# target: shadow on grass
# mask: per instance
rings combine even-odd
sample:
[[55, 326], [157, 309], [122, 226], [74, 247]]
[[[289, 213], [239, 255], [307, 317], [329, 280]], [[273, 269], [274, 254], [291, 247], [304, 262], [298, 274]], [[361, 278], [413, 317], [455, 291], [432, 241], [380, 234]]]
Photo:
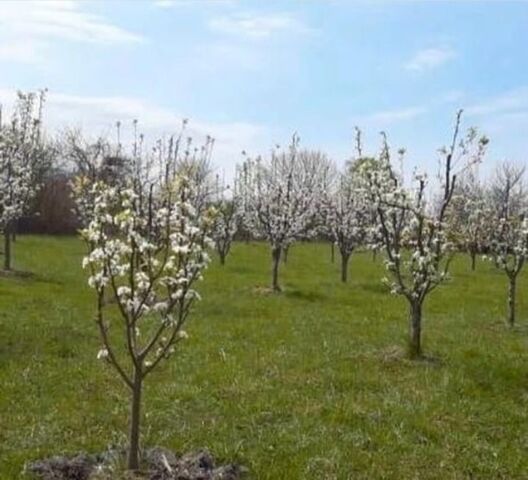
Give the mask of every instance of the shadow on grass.
[[381, 283], [377, 283], [369, 284], [371, 283], [366, 283], [364, 284], [359, 284], [359, 287], [363, 290], [367, 292], [382, 295], [387, 295], [389, 292], [389, 288]]
[[489, 323], [485, 324], [484, 328], [492, 332], [516, 335], [521, 335], [523, 336], [528, 335], [528, 324], [518, 322], [512, 326], [507, 323], [505, 319], [497, 319]]
[[35, 279], [36, 275], [32, 272], [27, 271], [15, 270], [14, 269], [10, 270], [1, 269], [0, 272], [0, 278], [10, 278], [26, 280], [31, 279]]
[[307, 291], [296, 289], [288, 290], [284, 291], [285, 296], [290, 298], [297, 299], [309, 302], [316, 302], [323, 301], [327, 298], [325, 295], [319, 292], [311, 291]]
[[41, 283], [57, 285], [64, 285], [64, 282], [53, 277], [29, 271], [17, 270], [6, 270], [0, 269], [0, 279], [10, 279], [27, 283]]

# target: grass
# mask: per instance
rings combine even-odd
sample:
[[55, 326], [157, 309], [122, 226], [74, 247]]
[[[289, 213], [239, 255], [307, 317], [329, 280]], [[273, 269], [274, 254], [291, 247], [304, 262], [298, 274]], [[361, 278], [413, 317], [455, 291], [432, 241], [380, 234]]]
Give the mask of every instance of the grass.
[[[339, 283], [339, 265], [329, 263], [329, 246], [314, 244], [295, 245], [280, 274], [286, 291], [279, 295], [262, 294], [269, 278], [269, 253], [264, 244], [237, 244], [225, 267], [213, 264], [200, 288], [203, 297], [187, 329], [190, 335], [177, 356], [146, 381], [143, 442], [185, 452], [207, 446], [217, 458], [242, 462], [256, 479], [528, 479], [528, 314], [527, 275], [522, 276], [518, 290], [519, 327], [511, 331], [505, 327], [506, 279], [489, 264], [480, 263], [472, 274], [467, 257], [459, 257], [453, 264], [453, 282], [435, 291], [425, 306], [424, 347], [438, 362], [409, 362], [397, 354], [405, 346], [406, 308], [401, 299], [389, 295], [381, 285], [382, 266], [365, 253], [351, 258], [349, 284]], [[79, 264], [85, 247], [74, 238], [20, 237], [15, 246], [15, 268], [35, 273], [32, 277], [0, 279], [0, 479], [20, 479], [25, 461], [60, 453], [100, 452], [110, 444], [124, 445], [128, 410], [127, 392], [112, 371], [95, 358], [100, 345], [93, 318], [94, 300]]]

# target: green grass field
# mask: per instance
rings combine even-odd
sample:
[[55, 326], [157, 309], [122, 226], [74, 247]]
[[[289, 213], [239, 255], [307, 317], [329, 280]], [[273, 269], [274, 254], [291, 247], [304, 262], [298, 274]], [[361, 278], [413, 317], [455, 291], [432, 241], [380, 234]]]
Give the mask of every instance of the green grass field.
[[[239, 461], [250, 469], [252, 479], [528, 479], [528, 275], [520, 279], [518, 309], [519, 327], [509, 331], [504, 325], [507, 280], [490, 265], [480, 262], [476, 273], [470, 272], [468, 258], [460, 257], [453, 264], [453, 282], [435, 291], [425, 306], [424, 350], [438, 359], [433, 362], [410, 362], [397, 354], [405, 345], [407, 310], [401, 299], [389, 295], [379, 281], [383, 273], [381, 262], [373, 263], [370, 254], [359, 254], [351, 258], [349, 284], [339, 282], [339, 265], [330, 263], [328, 245], [306, 244], [294, 246], [281, 273], [285, 291], [279, 295], [266, 295], [257, 287], [268, 285], [269, 253], [265, 244], [237, 244], [224, 269], [215, 261], [200, 288], [203, 297], [186, 329], [190, 336], [177, 355], [146, 380], [143, 443], [184, 451], [207, 447], [219, 459]], [[100, 452], [110, 444], [125, 445], [128, 405], [127, 392], [111, 369], [95, 358], [100, 345], [93, 317], [94, 299], [79, 265], [85, 246], [73, 238], [20, 237], [15, 246], [15, 268], [35, 272], [32, 278], [0, 278], [0, 480], [22, 478], [23, 462], [59, 453]]]

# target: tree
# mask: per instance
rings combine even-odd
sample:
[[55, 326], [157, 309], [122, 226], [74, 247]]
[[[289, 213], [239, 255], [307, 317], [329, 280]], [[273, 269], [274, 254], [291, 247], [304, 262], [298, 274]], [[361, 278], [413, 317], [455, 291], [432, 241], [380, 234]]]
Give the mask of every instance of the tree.
[[11, 244], [14, 224], [28, 209], [39, 188], [37, 173], [39, 164], [43, 157], [44, 145], [42, 137], [42, 111], [45, 95], [44, 90], [36, 93], [17, 93], [17, 100], [11, 120], [3, 125], [0, 111], [0, 228], [4, 236], [4, 270], [10, 270], [12, 257]]
[[[376, 157], [363, 155], [362, 132], [356, 125], [355, 130], [355, 156], [348, 160], [345, 166], [345, 174], [354, 179], [355, 186], [358, 195], [362, 195], [365, 203], [364, 192], [361, 192], [361, 185], [365, 185], [366, 180], [365, 173], [381, 167], [380, 161]], [[375, 209], [369, 206], [370, 217], [366, 220], [367, 224], [364, 240], [365, 244], [372, 250], [373, 255], [372, 257], [375, 262], [377, 254], [381, 247], [382, 239], [378, 228], [376, 228], [377, 224], [377, 217]]]
[[295, 135], [287, 151], [282, 151], [278, 148], [273, 150], [270, 159], [266, 161], [259, 157], [255, 160], [248, 158], [241, 167], [243, 181], [241, 185], [246, 224], [254, 236], [265, 239], [270, 243], [272, 260], [272, 289], [276, 292], [281, 290], [279, 283], [279, 266], [282, 252], [296, 240], [315, 230], [315, 212], [321, 197], [322, 184], [324, 173], [330, 166], [325, 156], [318, 152], [298, 151], [299, 138]]
[[349, 172], [341, 175], [336, 189], [328, 197], [326, 202], [327, 220], [335, 245], [338, 247], [341, 257], [341, 282], [347, 282], [348, 272], [348, 263], [353, 251], [365, 242], [370, 227], [371, 211], [367, 200], [355, 178]]
[[[183, 329], [194, 301], [200, 297], [194, 288], [209, 260], [206, 250], [209, 240], [206, 234], [208, 219], [197, 216], [190, 202], [190, 184], [184, 177], [176, 177], [168, 184], [157, 186], [156, 195], [148, 198], [146, 205], [140, 205], [139, 196], [133, 188], [119, 189], [98, 182], [93, 186], [95, 202], [93, 218], [82, 234], [89, 246], [89, 254], [84, 258], [83, 266], [90, 269], [89, 285], [96, 290], [97, 298], [97, 310], [96, 319], [103, 345], [97, 357], [105, 359], [114, 367], [131, 392], [131, 410], [128, 461], [128, 467], [135, 471], [139, 466], [139, 446], [141, 399], [144, 380], [162, 360], [171, 356], [176, 346], [186, 335]], [[121, 322], [112, 322], [105, 294], [109, 291], [116, 300]], [[119, 348], [124, 339], [125, 349]]]
[[191, 136], [183, 140], [183, 134], [188, 121], [184, 120], [181, 132], [177, 137], [172, 137], [169, 141], [167, 147], [159, 146], [159, 151], [161, 155], [166, 149], [168, 154], [173, 160], [166, 165], [171, 165], [166, 171], [166, 175], [171, 173], [185, 176], [193, 185], [192, 192], [193, 197], [190, 201], [199, 214], [204, 211], [209, 207], [216, 190], [215, 178], [213, 174], [212, 157], [215, 141], [213, 137], [207, 135], [204, 143], [200, 146], [194, 146]]
[[[197, 197], [197, 183], [174, 168], [177, 157], [174, 150], [161, 149], [159, 141], [147, 158], [135, 141], [131, 152], [128, 157], [131, 174], [118, 184], [112, 185], [99, 178], [88, 185], [90, 195], [81, 197], [81, 203], [87, 198], [93, 198], [93, 205], [87, 209], [88, 223], [81, 233], [88, 247], [88, 252], [83, 261], [83, 267], [89, 269], [88, 285], [96, 291], [96, 321], [103, 346], [97, 356], [110, 364], [130, 390], [131, 400], [128, 459], [128, 469], [137, 470], [139, 466], [139, 452], [142, 392], [146, 377], [164, 360], [173, 354], [178, 343], [187, 336], [183, 328], [188, 320], [194, 302], [200, 298], [194, 286], [209, 263], [207, 248], [214, 246], [208, 235], [213, 223], [213, 213], [208, 209], [197, 210], [193, 202]], [[115, 321], [116, 308], [121, 321]]]
[[241, 200], [237, 186], [238, 181], [235, 181], [235, 186], [229, 198], [226, 194], [229, 188], [220, 183], [217, 175], [217, 182], [216, 193], [213, 200], [215, 212], [215, 220], [214, 227], [212, 231], [212, 237], [214, 241], [216, 250], [219, 256], [221, 265], [225, 265], [225, 260], [230, 251], [233, 240], [238, 230], [243, 213], [241, 205]]
[[522, 270], [528, 257], [528, 200], [523, 180], [525, 168], [521, 168], [505, 163], [496, 171], [491, 188], [491, 199], [494, 209], [497, 214], [491, 217], [488, 224], [489, 230], [489, 257], [494, 261], [495, 265], [507, 275], [509, 284], [508, 293], [508, 323], [511, 328], [515, 325], [516, 315], [516, 294], [518, 277]]
[[459, 249], [469, 254], [471, 261], [471, 269], [475, 271], [477, 255], [483, 252], [487, 234], [486, 226], [489, 219], [489, 207], [485, 189], [477, 177], [475, 169], [468, 169], [462, 177], [455, 190], [453, 197], [452, 206], [449, 220], [449, 224], [451, 232], [451, 237]]
[[396, 173], [391, 163], [391, 155], [385, 135], [383, 135], [383, 145], [378, 164], [365, 166], [366, 188], [376, 212], [379, 226], [377, 235], [381, 240], [381, 245], [386, 256], [386, 267], [392, 279], [386, 279], [393, 293], [401, 295], [407, 300], [409, 307], [409, 332], [408, 353], [411, 358], [419, 358], [422, 354], [422, 307], [427, 296], [439, 285], [447, 279], [451, 257], [452, 243], [448, 241], [446, 222], [451, 201], [455, 190], [457, 176], [454, 170], [462, 164], [479, 162], [484, 154], [488, 140], [484, 137], [479, 137], [475, 129], [470, 129], [464, 139], [458, 139], [462, 111], [457, 114], [451, 145], [441, 150], [443, 171], [440, 180], [440, 192], [436, 198], [427, 196], [428, 179], [425, 174], [413, 174], [413, 189], [405, 188], [401, 176]]

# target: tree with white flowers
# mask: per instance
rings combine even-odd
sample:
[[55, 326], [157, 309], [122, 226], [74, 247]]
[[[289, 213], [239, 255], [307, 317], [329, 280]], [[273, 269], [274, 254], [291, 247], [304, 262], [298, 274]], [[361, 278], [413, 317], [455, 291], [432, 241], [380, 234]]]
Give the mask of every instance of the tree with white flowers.
[[272, 265], [272, 289], [276, 292], [281, 290], [279, 283], [279, 266], [282, 252], [298, 239], [316, 231], [315, 212], [321, 200], [321, 192], [323, 187], [324, 171], [330, 167], [324, 156], [305, 151], [299, 151], [299, 138], [295, 135], [287, 151], [282, 151], [278, 148], [273, 150], [270, 159], [266, 161], [260, 157], [255, 160], [248, 158], [241, 167], [243, 174], [241, 186], [244, 205], [245, 223], [255, 237], [267, 240], [271, 247]]
[[41, 91], [37, 93], [26, 93], [18, 92], [16, 105], [10, 121], [3, 123], [0, 108], [0, 229], [4, 236], [4, 270], [11, 270], [11, 235], [14, 224], [28, 209], [39, 188], [38, 180], [36, 175], [40, 159], [44, 157], [44, 151], [42, 135], [42, 110], [44, 102], [45, 92]]
[[493, 178], [490, 194], [495, 214], [488, 219], [488, 227], [489, 237], [488, 241], [489, 257], [508, 277], [508, 323], [511, 328], [515, 325], [516, 317], [516, 299], [518, 278], [528, 258], [528, 199], [524, 181], [525, 169], [506, 163], [498, 168]]
[[232, 190], [221, 181], [217, 175], [216, 192], [213, 197], [212, 201], [215, 211], [215, 222], [212, 231], [212, 237], [215, 244], [215, 248], [220, 260], [220, 264], [224, 266], [226, 258], [230, 251], [234, 238], [238, 231], [243, 214], [241, 198], [238, 191], [238, 179], [235, 179], [234, 187]]
[[480, 182], [475, 169], [467, 169], [456, 188], [453, 197], [449, 223], [452, 239], [455, 243], [458, 249], [469, 254], [471, 262], [471, 269], [475, 271], [477, 256], [484, 251], [488, 231], [487, 227], [490, 214], [490, 207], [485, 186]]
[[371, 217], [371, 211], [368, 200], [357, 181], [348, 171], [347, 173], [341, 174], [334, 191], [329, 194], [325, 202], [326, 220], [334, 242], [340, 252], [341, 260], [341, 282], [347, 282], [348, 274], [348, 265], [350, 257], [354, 251], [365, 243], [369, 230]]
[[455, 191], [457, 178], [456, 170], [464, 169], [468, 165], [480, 161], [485, 151], [488, 141], [486, 137], [479, 136], [475, 129], [470, 129], [464, 138], [459, 138], [460, 123], [462, 111], [457, 114], [452, 141], [449, 147], [441, 149], [443, 171], [440, 180], [440, 192], [436, 197], [432, 194], [428, 197], [428, 177], [423, 174], [414, 173], [412, 188], [406, 188], [400, 175], [396, 173], [391, 163], [391, 154], [385, 135], [379, 161], [373, 164], [366, 164], [364, 174], [366, 190], [376, 212], [378, 224], [376, 238], [380, 238], [380, 243], [386, 257], [386, 267], [390, 275], [385, 281], [390, 287], [392, 293], [401, 295], [407, 300], [409, 307], [409, 332], [408, 353], [411, 358], [419, 358], [422, 354], [422, 310], [425, 299], [439, 285], [447, 279], [453, 246], [447, 237], [448, 230], [446, 222], [450, 205]]
[[158, 151], [161, 155], [166, 149], [169, 158], [171, 158], [167, 172], [172, 171], [171, 173], [185, 176], [193, 185], [192, 193], [193, 197], [191, 201], [198, 213], [206, 210], [212, 201], [216, 191], [215, 177], [213, 174], [212, 157], [215, 141], [213, 137], [207, 135], [204, 142], [200, 145], [194, 144], [191, 137], [184, 138], [183, 136], [187, 123], [185, 119], [181, 131], [177, 137], [171, 138], [166, 146], [158, 145]]
[[[113, 367], [131, 392], [131, 405], [128, 459], [128, 466], [132, 471], [139, 468], [139, 454], [141, 403], [144, 380], [159, 364], [173, 355], [179, 342], [188, 336], [184, 330], [194, 303], [200, 298], [195, 286], [210, 260], [206, 249], [213, 245], [207, 235], [213, 220], [206, 210], [199, 215], [190, 201], [195, 198], [194, 183], [181, 175], [162, 176], [145, 191], [137, 191], [137, 183], [130, 181], [128, 185], [116, 187], [97, 180], [91, 187], [94, 200], [92, 217], [82, 234], [90, 250], [82, 265], [89, 270], [89, 285], [96, 291], [96, 323], [99, 329], [102, 347], [97, 356], [106, 361]], [[116, 310], [120, 320], [115, 320]]]

